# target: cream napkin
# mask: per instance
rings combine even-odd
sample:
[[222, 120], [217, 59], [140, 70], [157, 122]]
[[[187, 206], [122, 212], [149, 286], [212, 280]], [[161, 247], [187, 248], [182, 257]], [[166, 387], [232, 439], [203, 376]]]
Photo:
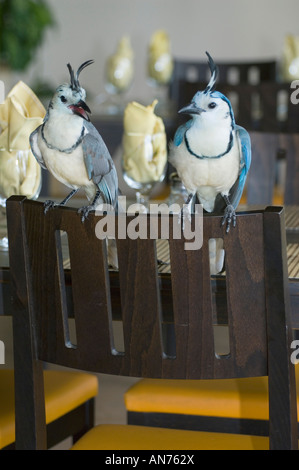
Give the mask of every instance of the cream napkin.
[[45, 113], [45, 109], [31, 89], [20, 80], [12, 89], [7, 96], [4, 102], [0, 106], [0, 196], [6, 198], [14, 194], [26, 195], [30, 199], [38, 196], [41, 184], [41, 168], [30, 150], [29, 135], [42, 123]]
[[129, 37], [125, 35], [119, 42], [117, 48], [116, 53], [112, 55], [108, 58], [106, 67], [107, 79], [108, 83], [112, 84], [116, 89], [120, 91], [124, 91], [130, 86], [133, 76], [133, 62], [134, 56]]
[[152, 35], [149, 47], [148, 68], [149, 77], [162, 84], [167, 84], [170, 80], [172, 75], [173, 69], [173, 60], [171, 55], [171, 51], [170, 42], [168, 35], [164, 30], [158, 30]]
[[146, 107], [136, 102], [132, 102], [127, 105], [124, 112], [123, 158], [123, 167], [128, 176], [135, 181], [142, 183], [158, 182], [163, 174], [167, 160], [167, 142], [163, 120], [159, 117], [155, 115], [154, 110], [158, 100], [155, 100], [152, 104]]

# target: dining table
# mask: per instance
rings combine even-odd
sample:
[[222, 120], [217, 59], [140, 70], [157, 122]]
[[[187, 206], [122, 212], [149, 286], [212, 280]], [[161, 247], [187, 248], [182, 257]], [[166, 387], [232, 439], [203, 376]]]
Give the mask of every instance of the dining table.
[[[287, 254], [289, 285], [292, 326], [294, 330], [299, 329], [299, 206], [285, 206], [285, 218], [287, 249]], [[168, 244], [163, 240], [157, 240], [158, 275], [160, 279], [161, 293], [161, 299], [164, 319], [171, 318], [171, 278], [168, 248]], [[0, 251], [0, 315], [8, 316], [12, 316], [11, 289], [11, 279], [9, 265], [9, 255], [8, 251]], [[111, 304], [114, 317], [117, 321], [121, 312], [120, 301], [120, 293], [118, 275], [117, 269], [113, 268], [109, 271], [110, 277]], [[217, 309], [220, 304], [220, 312], [217, 311], [217, 318], [221, 325], [221, 304], [223, 308], [223, 322], [225, 325], [225, 309], [224, 302], [220, 301], [226, 298], [224, 291], [225, 289], [225, 274], [212, 276], [211, 280], [215, 294], [218, 298]], [[71, 270], [70, 269], [69, 261], [66, 256], [64, 264], [65, 270], [65, 277], [66, 293], [69, 305], [68, 310], [70, 316], [72, 316]]]

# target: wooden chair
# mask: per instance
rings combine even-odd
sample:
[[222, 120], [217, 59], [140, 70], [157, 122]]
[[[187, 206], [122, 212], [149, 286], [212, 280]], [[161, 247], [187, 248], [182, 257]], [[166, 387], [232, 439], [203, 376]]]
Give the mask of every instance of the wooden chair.
[[[262, 82], [254, 85], [246, 83], [232, 84], [218, 82], [217, 89], [230, 99], [234, 111], [236, 123], [241, 126], [245, 127], [248, 131], [254, 131], [292, 133], [299, 133], [299, 105], [292, 102], [291, 96], [294, 91], [288, 83]], [[179, 81], [178, 86], [177, 100], [176, 102], [178, 110], [190, 102], [197, 91], [204, 90], [206, 83], [200, 82], [196, 83], [184, 81]], [[183, 118], [178, 118], [179, 123]]]
[[[239, 62], [216, 62], [219, 70], [219, 82], [225, 84], [236, 84], [243, 83], [254, 84], [266, 81], [276, 81], [277, 75], [277, 63], [272, 60], [267, 61]], [[199, 83], [201, 82], [207, 84], [210, 77], [210, 70], [207, 61], [197, 61], [174, 59], [174, 68], [169, 91], [170, 98], [175, 102], [179, 102], [180, 88], [180, 82]]]
[[[192, 381], [179, 382], [142, 380], [131, 387], [124, 396], [128, 413], [128, 423], [135, 424], [169, 426], [179, 423], [183, 429], [220, 430], [267, 435], [268, 431], [268, 391], [266, 378], [241, 380], [237, 379], [219, 383], [212, 383], [204, 384]], [[281, 199], [281, 203], [288, 205], [299, 205], [299, 134], [270, 132], [250, 131], [252, 147], [252, 162], [247, 181], [243, 203], [251, 205], [263, 205], [272, 204], [274, 199]], [[277, 194], [277, 165], [279, 161], [285, 165], [285, 182]], [[296, 380], [299, 388], [299, 369]]]
[[[51, 448], [65, 439], [71, 437], [74, 442], [89, 429], [94, 426], [94, 418], [95, 398], [98, 393], [98, 378], [93, 374], [70, 371], [65, 371], [46, 368], [44, 372], [47, 433], [47, 447]], [[14, 369], [0, 368], [0, 449], [11, 450], [15, 449], [15, 417], [14, 384]], [[6, 278], [6, 282], [10, 285], [10, 278]], [[9, 303], [10, 298], [4, 300]]]
[[[250, 132], [252, 147], [252, 161], [242, 202], [255, 205], [267, 205], [279, 200], [281, 204], [299, 204], [299, 182], [298, 178], [299, 152], [299, 106], [292, 103], [290, 97], [292, 90], [289, 84], [262, 82], [256, 85], [245, 83], [235, 85], [224, 83], [217, 85], [217, 89], [229, 97], [236, 112], [236, 121]], [[126, 406], [128, 411], [128, 422], [138, 424], [168, 426], [179, 422], [182, 428], [189, 429], [215, 430], [220, 429], [266, 435], [268, 431], [267, 410], [267, 382], [259, 378], [243, 384], [238, 379], [227, 383], [202, 385], [202, 383], [186, 382], [170, 382], [142, 380], [133, 386], [125, 395]], [[205, 83], [200, 84], [184, 81], [179, 82], [178, 101], [178, 109], [189, 102], [197, 91], [205, 88]], [[281, 168], [285, 173], [284, 181], [278, 181]], [[223, 391], [226, 399], [219, 397]], [[208, 406], [213, 401], [213, 408]], [[218, 400], [219, 406], [214, 404]]]
[[[155, 226], [151, 216], [141, 216], [147, 238], [124, 237], [136, 224], [135, 216], [108, 219], [91, 214], [83, 225], [75, 209], [57, 207], [44, 215], [42, 203], [15, 196], [7, 200], [7, 213], [11, 272], [13, 281], [16, 417], [16, 448], [34, 449], [46, 447], [46, 434], [43, 389], [42, 361], [104, 373], [152, 378], [199, 380], [268, 375], [269, 395], [270, 437], [219, 434], [127, 425], [97, 425], [74, 445], [73, 449], [151, 449], [160, 450], [221, 448], [226, 449], [297, 449], [297, 424], [294, 367], [290, 359], [291, 334], [284, 222], [283, 210], [274, 207], [264, 211], [238, 215], [236, 228], [226, 235], [219, 216], [203, 216], [203, 247], [198, 250], [185, 250], [185, 238], [177, 237], [177, 226], [182, 231], [182, 225], [169, 216], [169, 246], [172, 276], [159, 276], [157, 271], [156, 240], [150, 239], [149, 233], [161, 239], [163, 225], [162, 215]], [[228, 355], [215, 354], [213, 323], [217, 323], [217, 297], [209, 275], [208, 239], [223, 237], [226, 251], [226, 291], [230, 346]], [[62, 262], [61, 231], [67, 231], [71, 266], [71, 282], [76, 330], [76, 342], [70, 338], [68, 330], [68, 308], [66, 300], [65, 274]], [[105, 240], [98, 239], [102, 227], [111, 221], [115, 224], [119, 267], [118, 272], [109, 273]], [[122, 350], [116, 347], [111, 322], [116, 318], [123, 323], [124, 346]]]
[[[250, 131], [251, 144], [252, 148], [252, 161], [246, 185], [246, 200], [247, 204], [256, 205], [263, 205], [272, 204], [276, 197], [281, 199], [280, 203], [288, 205], [299, 205], [299, 133], [262, 132]], [[281, 169], [283, 175], [279, 177], [278, 173]]]

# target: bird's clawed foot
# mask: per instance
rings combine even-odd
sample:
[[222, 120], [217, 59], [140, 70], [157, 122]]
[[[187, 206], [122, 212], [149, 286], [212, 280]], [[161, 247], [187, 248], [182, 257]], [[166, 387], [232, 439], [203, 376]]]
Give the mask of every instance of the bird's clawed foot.
[[78, 209], [78, 214], [82, 215], [81, 216], [81, 218], [82, 224], [88, 217], [89, 213], [95, 210], [95, 208], [93, 204], [90, 205], [81, 207], [82, 208]]
[[225, 223], [227, 224], [226, 228], [226, 232], [227, 234], [230, 230], [231, 222], [234, 228], [236, 225], [236, 214], [233, 205], [229, 204], [225, 209], [224, 215], [222, 221], [222, 227]]
[[[186, 222], [186, 220], [189, 224], [190, 226], [191, 220], [191, 212], [190, 207], [184, 204], [181, 210], [181, 214], [182, 227], [183, 231], [185, 230]], [[180, 222], [180, 219], [179, 220]]]
[[44, 213], [45, 215], [48, 211], [48, 210], [53, 208], [58, 205], [60, 205], [51, 200], [46, 200], [44, 204]]
[[181, 214], [180, 212], [182, 223], [182, 227], [183, 231], [185, 227], [185, 222], [187, 219], [190, 225], [191, 221], [192, 207], [192, 202], [194, 195], [190, 193], [186, 201], [181, 209]]

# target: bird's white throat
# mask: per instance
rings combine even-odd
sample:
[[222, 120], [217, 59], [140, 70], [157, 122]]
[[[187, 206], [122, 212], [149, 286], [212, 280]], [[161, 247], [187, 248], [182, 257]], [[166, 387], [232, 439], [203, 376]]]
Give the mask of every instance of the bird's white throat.
[[44, 136], [48, 143], [55, 147], [60, 149], [64, 149], [72, 147], [78, 140], [82, 132], [83, 121], [81, 117], [75, 115], [62, 113], [51, 110], [51, 119], [45, 122], [44, 129]]
[[186, 135], [190, 149], [197, 155], [202, 156], [212, 157], [220, 155], [227, 151], [230, 142], [231, 136], [231, 126], [220, 126], [216, 129], [216, 133], [214, 127], [208, 126], [203, 127], [192, 126], [186, 133]]

